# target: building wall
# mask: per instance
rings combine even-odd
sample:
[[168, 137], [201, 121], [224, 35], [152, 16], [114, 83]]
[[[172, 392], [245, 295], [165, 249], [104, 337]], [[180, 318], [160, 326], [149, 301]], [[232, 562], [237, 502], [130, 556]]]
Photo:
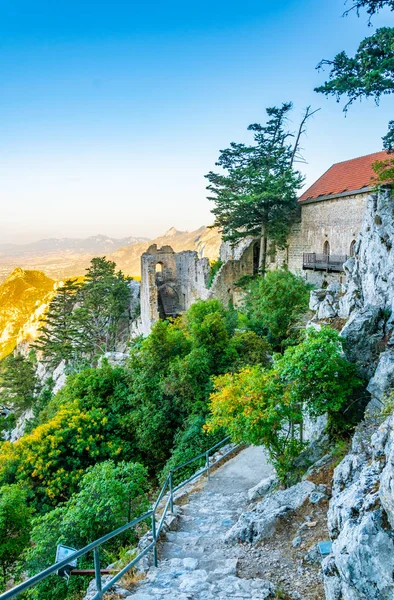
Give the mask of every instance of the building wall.
[[356, 239], [361, 227], [365, 211], [368, 193], [303, 204], [301, 210], [301, 221], [293, 225], [288, 238], [288, 249], [276, 252], [275, 262], [269, 266], [274, 267], [287, 265], [292, 272], [300, 274], [312, 283], [320, 285], [324, 282], [329, 283], [333, 281], [344, 281], [344, 273], [327, 273], [323, 271], [303, 270], [303, 253], [312, 253], [323, 254], [324, 243], [328, 241], [330, 248], [330, 255], [350, 255], [350, 244]]

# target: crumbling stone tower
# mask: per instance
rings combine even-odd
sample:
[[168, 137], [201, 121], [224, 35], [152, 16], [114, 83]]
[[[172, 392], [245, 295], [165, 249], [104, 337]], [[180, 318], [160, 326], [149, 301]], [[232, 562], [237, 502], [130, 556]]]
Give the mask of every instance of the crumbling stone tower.
[[174, 317], [188, 309], [195, 300], [208, 298], [208, 290], [206, 285], [210, 269], [209, 260], [205, 258], [199, 258], [196, 251], [185, 251], [177, 253], [168, 245], [158, 249], [155, 243], [141, 256], [141, 317], [143, 334], [148, 334], [153, 323], [162, 318]]

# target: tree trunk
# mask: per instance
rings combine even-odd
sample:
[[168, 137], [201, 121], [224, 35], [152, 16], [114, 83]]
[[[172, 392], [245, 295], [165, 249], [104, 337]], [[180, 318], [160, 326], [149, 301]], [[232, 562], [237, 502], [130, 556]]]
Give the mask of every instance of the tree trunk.
[[261, 275], [265, 277], [266, 269], [267, 247], [267, 239], [265, 226], [264, 223], [261, 227], [260, 247], [259, 258], [259, 270]]

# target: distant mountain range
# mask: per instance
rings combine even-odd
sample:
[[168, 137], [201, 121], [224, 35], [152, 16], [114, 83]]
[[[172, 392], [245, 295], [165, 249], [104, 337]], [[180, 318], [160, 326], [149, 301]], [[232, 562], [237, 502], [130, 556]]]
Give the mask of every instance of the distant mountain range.
[[35, 336], [40, 317], [43, 313], [47, 304], [54, 295], [55, 282], [40, 271], [33, 271], [17, 268], [12, 273], [0, 286], [0, 359], [12, 352], [18, 342], [35, 338]]
[[46, 255], [63, 251], [81, 254], [94, 254], [102, 252], [112, 252], [120, 247], [133, 245], [149, 241], [149, 238], [139, 237], [127, 237], [118, 239], [109, 237], [104, 235], [99, 235], [86, 238], [53, 238], [45, 239], [25, 245], [19, 244], [0, 244], [0, 257], [11, 256], [29, 256]]
[[192, 232], [178, 231], [174, 227], [154, 240], [129, 237], [118, 240], [99, 235], [82, 240], [74, 239], [59, 239], [45, 240], [23, 246], [0, 244], [0, 360], [10, 353], [21, 342], [30, 341], [36, 337], [40, 319], [55, 293], [56, 281], [75, 276], [83, 275], [92, 257], [105, 255], [116, 263], [125, 274], [139, 276], [141, 255], [153, 242], [159, 246], [170, 245], [175, 251], [196, 250], [200, 256], [215, 260], [219, 255], [221, 237], [217, 230], [202, 227]]
[[166, 245], [171, 245], [175, 251], [188, 250], [196, 250], [200, 255], [213, 259], [218, 258], [221, 237], [217, 230], [202, 227], [192, 232], [182, 231], [172, 228], [154, 240], [130, 236], [125, 238], [117, 239], [102, 235], [93, 236], [85, 239], [71, 238], [55, 239], [47, 239], [25, 245], [7, 244], [0, 244], [0, 282], [5, 280], [15, 268], [20, 267], [24, 269], [41, 271], [51, 278], [59, 280], [74, 276], [83, 275], [91, 260], [95, 256], [104, 256], [115, 261], [119, 269], [128, 275], [140, 276], [140, 256], [153, 242], [159, 246]]

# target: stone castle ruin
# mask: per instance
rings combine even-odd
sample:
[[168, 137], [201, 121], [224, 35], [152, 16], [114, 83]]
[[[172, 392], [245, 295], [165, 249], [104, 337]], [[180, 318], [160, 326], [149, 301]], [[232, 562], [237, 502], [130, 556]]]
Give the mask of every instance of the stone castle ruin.
[[[335, 164], [329, 169], [299, 198], [300, 212], [299, 219], [293, 223], [288, 236], [286, 249], [280, 250], [269, 244], [267, 268], [272, 269], [285, 266], [294, 273], [303, 276], [306, 280], [320, 288], [346, 283], [346, 263], [357, 251], [356, 241], [363, 224], [368, 199], [374, 189], [372, 167], [375, 161], [387, 159], [387, 153], [383, 151]], [[141, 333], [148, 334], [153, 323], [162, 318], [174, 317], [187, 310], [196, 299], [218, 298], [227, 306], [230, 302], [237, 306], [242, 298], [242, 291], [236, 284], [243, 276], [257, 274], [260, 241], [252, 238], [245, 238], [233, 247], [227, 242], [222, 243], [219, 256], [223, 264], [208, 288], [210, 266], [208, 258], [200, 258], [195, 251], [176, 252], [169, 246], [158, 248], [153, 244], [141, 257]]]
[[141, 293], [140, 297], [141, 309], [142, 333], [148, 334], [153, 323], [161, 318], [176, 317], [190, 307], [192, 303], [198, 299], [205, 299], [208, 295], [207, 283], [210, 270], [209, 260], [205, 258], [199, 258], [196, 251], [184, 251], [176, 253], [169, 245], [159, 248], [154, 244], [141, 256]]

